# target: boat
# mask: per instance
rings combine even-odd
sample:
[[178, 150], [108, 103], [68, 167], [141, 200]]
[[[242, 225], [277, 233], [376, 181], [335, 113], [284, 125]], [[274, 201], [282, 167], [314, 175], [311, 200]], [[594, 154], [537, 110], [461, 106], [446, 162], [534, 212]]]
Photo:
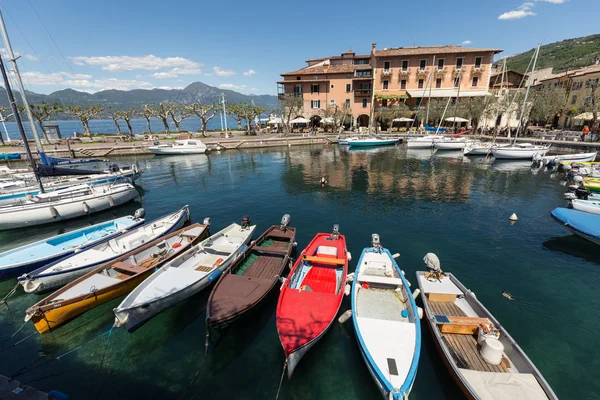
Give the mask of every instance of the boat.
[[576, 235], [588, 240], [596, 244], [600, 245], [600, 215], [587, 213], [587, 212], [559, 207], [553, 210], [551, 214], [555, 221], [559, 223]]
[[123, 327], [129, 332], [133, 332], [149, 320], [161, 312], [192, 296], [216, 281], [222, 272], [226, 268], [247, 248], [256, 226], [251, 224], [249, 217], [244, 217], [241, 225], [234, 223], [196, 245], [169, 262], [165, 263], [137, 287], [114, 309], [116, 327]]
[[385, 139], [377, 137], [369, 137], [371, 138], [355, 139], [348, 139], [347, 144], [351, 147], [349, 148], [356, 147], [367, 147], [380, 146], [393, 145], [399, 142], [399, 138], [389, 139]]
[[186, 206], [176, 212], [164, 216], [128, 232], [69, 256], [43, 266], [19, 277], [18, 281], [27, 293], [41, 293], [57, 289], [92, 270], [125, 254], [134, 251], [149, 242], [180, 229], [190, 221], [189, 207]]
[[439, 260], [435, 254], [429, 253], [424, 258], [428, 271], [417, 271], [416, 276], [425, 313], [426, 324], [431, 331], [436, 347], [442, 358], [444, 363], [466, 398], [471, 399], [559, 399], [530, 359], [506, 330], [478, 299], [473, 292], [469, 290], [451, 273], [444, 273], [439, 266]]
[[517, 143], [510, 146], [502, 147], [495, 147], [491, 149], [492, 155], [497, 159], [527, 159], [531, 160], [535, 155], [543, 156], [550, 150], [550, 146], [542, 146], [534, 145], [530, 143]]
[[428, 132], [446, 132], [448, 128], [434, 127], [432, 127], [427, 124], [425, 124], [425, 130]]
[[21, 159], [21, 157], [20, 153], [0, 153], [0, 160], [17, 160]]
[[463, 151], [463, 155], [468, 156], [478, 156], [491, 154], [492, 148], [498, 147], [502, 147], [505, 145], [498, 145], [497, 143], [489, 142], [475, 142], [464, 147]]
[[6, 230], [39, 225], [80, 217], [124, 204], [139, 197], [137, 189], [130, 183], [113, 182], [109, 184], [94, 186], [80, 185], [51, 192], [38, 194], [18, 203], [0, 206], [0, 230]]
[[407, 137], [406, 143], [409, 149], [423, 149], [432, 148], [436, 140], [443, 140], [446, 136], [438, 135], [424, 135], [426, 136]]
[[155, 270], [186, 251], [193, 245], [206, 236], [208, 226], [198, 224], [193, 224], [187, 227], [155, 240], [100, 267], [73, 281], [27, 309], [25, 318], [25, 322], [31, 320], [40, 334], [51, 332], [91, 309], [130, 292]]
[[348, 145], [350, 140], [357, 140], [360, 138], [357, 136], [353, 136], [355, 137], [338, 137], [338, 145]]
[[583, 186], [591, 191], [596, 192], [600, 192], [600, 179], [596, 178], [584, 178], [582, 182]]
[[346, 241], [344, 236], [340, 234], [338, 225], [334, 225], [333, 233], [329, 234], [321, 233], [317, 234], [306, 248], [301, 253], [281, 289], [276, 311], [276, 322], [278, 334], [284, 351], [288, 378], [292, 377], [293, 373], [301, 358], [321, 339], [332, 324], [339, 310], [344, 294], [344, 286], [346, 282], [348, 263], [350, 256], [346, 248]]
[[596, 158], [598, 152], [588, 152], [590, 153], [585, 153], [569, 154], [559, 155], [543, 156], [541, 161], [545, 165], [552, 163], [556, 165], [560, 163], [566, 163], [566, 164], [582, 162], [593, 162]]
[[156, 146], [148, 147], [148, 150], [153, 153], [159, 155], [173, 155], [196, 154], [205, 154], [207, 151], [207, 147], [202, 141], [198, 140], [190, 140], [176, 140], [171, 144], [160, 144]]
[[221, 328], [228, 325], [257, 306], [278, 283], [290, 261], [290, 256], [294, 246], [296, 229], [288, 226], [291, 218], [287, 214], [283, 217], [281, 225], [272, 226], [266, 231], [237, 259], [228, 267], [224, 269], [223, 273], [213, 288], [207, 303], [206, 314], [207, 326]]
[[409, 287], [409, 283], [388, 249], [382, 247], [378, 234], [372, 234], [372, 247], [364, 249], [358, 262], [352, 284], [352, 317], [354, 329], [360, 350], [368, 369], [384, 398], [402, 400], [407, 399], [415, 379], [421, 350], [421, 334], [419, 312]]
[[438, 140], [434, 142], [434, 148], [437, 150], [463, 150], [467, 146], [473, 142], [463, 139], [446, 138], [442, 140]]
[[51, 237], [13, 249], [7, 251], [0, 254], [0, 279], [29, 272], [60, 259], [71, 256], [76, 253], [115, 238], [132, 229], [143, 224], [143, 209], [139, 209], [134, 216], [127, 216], [100, 223], [82, 228], [56, 236]]
[[596, 200], [588, 200], [574, 199], [570, 201], [570, 206], [575, 210], [581, 211], [593, 214], [600, 214], [600, 201]]

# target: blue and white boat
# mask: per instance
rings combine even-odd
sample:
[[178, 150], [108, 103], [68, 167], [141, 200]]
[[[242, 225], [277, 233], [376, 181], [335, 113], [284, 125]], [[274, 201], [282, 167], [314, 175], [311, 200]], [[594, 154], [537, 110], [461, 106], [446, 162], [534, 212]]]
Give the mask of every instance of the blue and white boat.
[[556, 208], [551, 212], [551, 216], [559, 223], [568, 229], [576, 235], [586, 239], [596, 244], [600, 245], [600, 215], [590, 213], [566, 208]]
[[189, 208], [186, 206], [176, 212], [164, 216], [119, 236], [41, 267], [18, 278], [19, 282], [27, 293], [42, 293], [59, 288], [96, 268], [159, 238], [183, 228], [190, 220]]
[[51, 237], [4, 252], [0, 256], [0, 279], [29, 272], [55, 261], [116, 237], [135, 227], [145, 223], [136, 211], [136, 216], [127, 216], [83, 228], [57, 236]]
[[356, 138], [348, 139], [347, 144], [351, 147], [349, 148], [356, 147], [369, 147], [378, 146], [393, 145], [399, 142], [399, 138], [389, 139], [385, 139], [377, 137], [371, 137], [369, 138]]
[[421, 334], [419, 312], [412, 294], [409, 289], [409, 284], [389, 251], [381, 246], [378, 235], [374, 234], [371, 248], [364, 249], [358, 262], [352, 285], [352, 316], [355, 332], [361, 353], [371, 374], [384, 398], [403, 400], [408, 397], [416, 376], [421, 346]]

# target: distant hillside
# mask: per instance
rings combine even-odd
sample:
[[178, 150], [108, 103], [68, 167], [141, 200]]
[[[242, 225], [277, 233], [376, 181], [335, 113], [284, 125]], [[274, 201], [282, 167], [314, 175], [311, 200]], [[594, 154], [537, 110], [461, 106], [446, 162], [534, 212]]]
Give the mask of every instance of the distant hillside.
[[[541, 46], [536, 69], [540, 69], [550, 67], [554, 67], [554, 73], [562, 72], [568, 70], [582, 67], [593, 64], [600, 55], [600, 34], [590, 36], [565, 40]], [[530, 51], [507, 58], [507, 68], [524, 74], [534, 53], [535, 49], [531, 49]]]
[[[226, 101], [234, 103], [245, 102], [254, 104], [272, 110], [278, 108], [277, 97], [272, 95], [247, 95], [230, 90], [221, 89], [199, 82], [195, 82], [182, 89], [174, 89], [170, 90], [158, 89], [145, 90], [139, 89], [126, 91], [118, 90], [106, 90], [91, 94], [70, 89], [60, 90], [47, 95], [27, 92], [28, 101], [32, 104], [38, 104], [44, 101], [51, 103], [55, 102], [66, 105], [85, 105], [100, 104], [106, 107], [113, 107], [119, 109], [127, 109], [131, 107], [138, 107], [146, 103], [159, 103], [164, 101], [179, 102], [187, 104], [198, 101], [204, 103], [218, 103], [222, 92], [225, 96]], [[5, 89], [0, 86], [0, 104], [8, 105]], [[16, 92], [15, 96], [19, 101], [21, 96]]]

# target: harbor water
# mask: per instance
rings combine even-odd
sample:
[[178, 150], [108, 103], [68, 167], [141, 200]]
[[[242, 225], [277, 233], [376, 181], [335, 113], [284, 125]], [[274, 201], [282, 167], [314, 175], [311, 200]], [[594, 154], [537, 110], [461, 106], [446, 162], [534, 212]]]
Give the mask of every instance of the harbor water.
[[[297, 230], [298, 249], [302, 249], [317, 232], [328, 232], [338, 223], [353, 256], [349, 269], [354, 270], [362, 248], [370, 245], [371, 233], [379, 233], [383, 246], [401, 254], [398, 262], [415, 289], [414, 272], [424, 268], [423, 257], [428, 251], [438, 254], [443, 270], [454, 273], [498, 319], [529, 356], [561, 399], [600, 399], [600, 354], [597, 349], [600, 320], [600, 254], [598, 247], [569, 233], [548, 216], [553, 208], [566, 205], [559, 175], [529, 167], [529, 162], [488, 162], [484, 159], [468, 160], [457, 153], [433, 154], [428, 150], [408, 150], [401, 146], [355, 151], [331, 145], [219, 153], [204, 155], [126, 158], [118, 160], [124, 164], [138, 163], [146, 171], [138, 182], [149, 221], [189, 204], [193, 221], [211, 217], [213, 233], [248, 214], [260, 233], [289, 213]], [[132, 334], [116, 328], [109, 332], [114, 318], [112, 311], [122, 298], [96, 308], [50, 334], [39, 336], [31, 323], [23, 325], [24, 310], [41, 298], [35, 295], [26, 295], [19, 289], [0, 310], [0, 373], [46, 391], [57, 389], [76, 399], [180, 399], [236, 398], [241, 399], [275, 399], [285, 358], [275, 328], [275, 308], [279, 291], [275, 290], [257, 311], [226, 329], [215, 347], [205, 352], [205, 306], [210, 289], [164, 312]], [[279, 399], [377, 399], [382, 398], [361, 357], [350, 321], [342, 325], [336, 321], [321, 341], [301, 360], [291, 380], [283, 379]], [[421, 355], [411, 400], [463, 398], [443, 364], [428, 330], [424, 328]], [[133, 213], [141, 204], [133, 203], [116, 210], [65, 223], [0, 233], [0, 251], [99, 221]], [[12, 290], [15, 280], [0, 281], [0, 297]], [[511, 302], [500, 294], [505, 290], [517, 298]], [[520, 218], [514, 225], [508, 219], [513, 212]], [[339, 313], [351, 307], [346, 298]], [[319, 182], [324, 175], [328, 182], [323, 188]]]

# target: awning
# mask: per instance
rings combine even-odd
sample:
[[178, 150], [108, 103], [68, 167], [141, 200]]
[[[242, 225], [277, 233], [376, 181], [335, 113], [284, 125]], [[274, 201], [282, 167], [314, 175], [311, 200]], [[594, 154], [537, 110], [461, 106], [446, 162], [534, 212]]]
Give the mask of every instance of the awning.
[[468, 120], [460, 117], [448, 117], [450, 118], [446, 118], [445, 121], [452, 122], [456, 122], [460, 123], [469, 122]]
[[[472, 97], [489, 96], [492, 94], [488, 92], [480, 90], [461, 90], [459, 94], [457, 90], [451, 89], [431, 89], [431, 98], [466, 97]], [[410, 97], [416, 98], [429, 97], [430, 93], [429, 89], [419, 89], [415, 90], [406, 90]]]
[[298, 117], [289, 122], [292, 124], [308, 124], [310, 122], [309, 120], [302, 117]]
[[267, 124], [272, 125], [276, 124], [280, 124], [282, 123], [282, 119], [280, 118], [274, 118], [270, 120]]
[[414, 119], [402, 117], [398, 118], [395, 118], [391, 121], [394, 122], [413, 122], [414, 120]]
[[[574, 120], [593, 120], [593, 113], [591, 112], [586, 112], [573, 117]], [[596, 119], [600, 120], [600, 114], [599, 117]]]

